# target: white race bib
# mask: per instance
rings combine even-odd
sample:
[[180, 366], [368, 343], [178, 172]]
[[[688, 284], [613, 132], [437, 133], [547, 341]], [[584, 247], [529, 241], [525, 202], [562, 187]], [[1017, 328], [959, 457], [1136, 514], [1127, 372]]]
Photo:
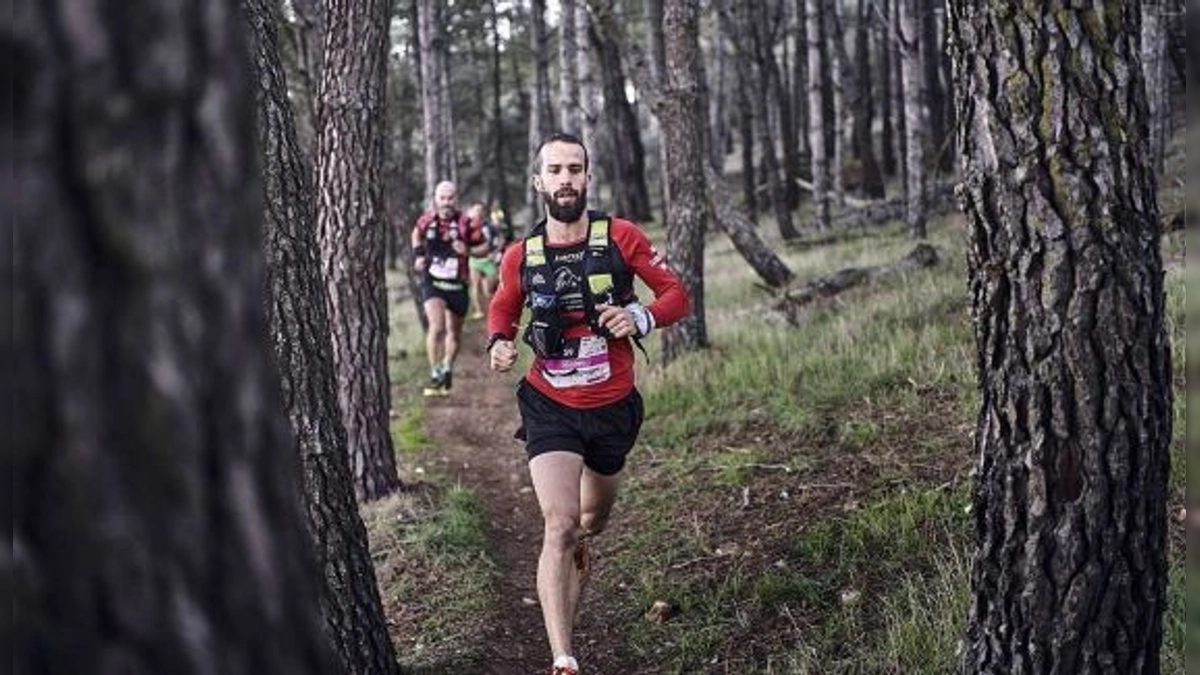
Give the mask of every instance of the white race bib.
[[607, 345], [608, 341], [604, 338], [592, 335], [579, 339], [577, 354], [569, 357], [546, 359], [542, 362], [542, 371], [547, 381], [555, 388], [562, 389], [599, 383], [608, 380], [611, 375], [611, 367]]
[[453, 280], [458, 278], [459, 268], [459, 262], [457, 256], [446, 258], [440, 258], [436, 257], [432, 259], [429, 269], [429, 273], [433, 278], [447, 280]]

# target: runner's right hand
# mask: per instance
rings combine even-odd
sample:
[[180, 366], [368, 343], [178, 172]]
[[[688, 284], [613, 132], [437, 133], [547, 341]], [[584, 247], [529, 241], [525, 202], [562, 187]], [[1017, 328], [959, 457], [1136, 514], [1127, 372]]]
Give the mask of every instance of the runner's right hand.
[[414, 259], [413, 268], [418, 272], [423, 272], [427, 265], [427, 260], [425, 256], [419, 256]]
[[512, 369], [517, 357], [517, 352], [513, 342], [509, 340], [497, 340], [493, 345], [489, 353], [491, 369], [500, 372], [506, 372]]

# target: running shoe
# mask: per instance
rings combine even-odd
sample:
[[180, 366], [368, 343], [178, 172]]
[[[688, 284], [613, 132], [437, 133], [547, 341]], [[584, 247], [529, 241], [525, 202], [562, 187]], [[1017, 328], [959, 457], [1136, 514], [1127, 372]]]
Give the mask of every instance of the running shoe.
[[423, 390], [423, 395], [427, 397], [432, 397], [445, 396], [449, 395], [449, 384], [448, 386], [449, 373], [442, 373], [431, 378], [429, 384]]

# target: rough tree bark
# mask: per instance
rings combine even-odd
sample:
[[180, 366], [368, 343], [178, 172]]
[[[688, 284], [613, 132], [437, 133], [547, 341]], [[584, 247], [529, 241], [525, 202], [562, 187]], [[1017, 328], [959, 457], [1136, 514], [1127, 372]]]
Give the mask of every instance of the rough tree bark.
[[330, 0], [326, 6], [326, 46], [320, 96], [321, 125], [317, 141], [318, 235], [332, 334], [339, 403], [349, 443], [355, 490], [359, 499], [368, 500], [385, 496], [400, 487], [388, 422], [390, 405], [386, 348], [387, 318], [381, 193], [382, 115], [385, 80], [388, 7], [387, 0]]
[[1162, 173], [1170, 111], [1170, 88], [1166, 68], [1168, 23], [1166, 0], [1143, 0], [1142, 23], [1140, 38], [1140, 58], [1147, 96], [1149, 136], [1150, 166], [1158, 175]]
[[312, 165], [312, 151], [315, 145], [318, 89], [322, 64], [324, 36], [324, 11], [322, 3], [317, 0], [291, 0], [291, 19], [289, 23], [289, 40], [294, 56], [294, 72], [297, 76], [296, 82], [290, 83], [294, 97], [298, 138], [307, 164]]
[[318, 580], [303, 522], [298, 466], [274, 373], [264, 311], [260, 187], [255, 172], [253, 110], [243, 19], [234, 1], [163, 3], [131, 0], [117, 4], [45, 0], [15, 5], [4, 31], [8, 53], [20, 67], [8, 69], [11, 99], [0, 149], [11, 163], [0, 186], [6, 222], [15, 226], [1, 247], [12, 320], [2, 349], [11, 417], [9, 454], [11, 550], [3, 559], [17, 632], [10, 658], [14, 673], [74, 673], [183, 674], [329, 673], [336, 668], [316, 604]]
[[959, 190], [970, 224], [969, 272], [982, 402], [974, 441], [978, 462], [974, 501], [977, 548], [972, 575], [972, 610], [962, 657], [963, 671], [974, 673], [1158, 673], [1166, 581], [1166, 504], [1172, 408], [1156, 183], [1147, 152], [1145, 97], [1137, 55], [1139, 3], [1085, 2], [1018, 5], [977, 1], [950, 2], [963, 185]]
[[395, 655], [388, 633], [368, 544], [366, 530], [358, 514], [350, 472], [347, 442], [338, 407], [329, 326], [317, 253], [314, 194], [309, 174], [303, 163], [277, 45], [277, 15], [267, 0], [243, 0], [258, 74], [258, 132], [264, 180], [264, 246], [267, 256], [268, 322], [274, 337], [276, 364], [281, 378], [284, 407], [291, 423], [296, 451], [302, 462], [307, 524], [324, 582], [320, 598], [326, 629], [347, 673], [370, 675], [397, 672]]
[[677, 273], [692, 302], [693, 312], [663, 332], [663, 359], [666, 364], [688, 352], [706, 347], [708, 343], [704, 307], [704, 239], [708, 211], [705, 190], [706, 151], [704, 144], [703, 68], [698, 36], [699, 25], [697, 4], [690, 0], [666, 0], [663, 7], [664, 63], [664, 86], [659, 113], [667, 164], [664, 169], [672, 197], [667, 216], [667, 248], [672, 269]]

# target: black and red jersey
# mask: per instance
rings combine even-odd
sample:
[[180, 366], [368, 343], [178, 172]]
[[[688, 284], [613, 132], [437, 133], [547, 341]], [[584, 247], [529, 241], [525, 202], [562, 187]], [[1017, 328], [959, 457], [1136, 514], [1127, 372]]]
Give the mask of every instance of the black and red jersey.
[[[536, 356], [526, 377], [530, 384], [546, 395], [565, 405], [578, 408], [593, 408], [614, 402], [627, 396], [634, 385], [634, 350], [629, 338], [607, 339], [595, 336], [585, 321], [567, 327], [564, 338], [588, 340], [586, 353], [572, 355], [572, 363], [579, 366], [579, 374], [557, 376], [555, 366]], [[678, 278], [641, 229], [627, 219], [611, 218], [610, 235], [630, 273], [644, 281], [656, 298], [646, 306], [659, 327], [670, 325], [690, 312], [690, 302]], [[488, 314], [488, 332], [514, 339], [529, 289], [522, 287], [522, 268], [525, 258], [525, 240], [508, 248], [501, 263], [499, 287], [491, 303]], [[583, 262], [588, 242], [586, 234], [576, 241], [544, 244], [552, 286], [562, 309], [569, 314], [583, 312], [582, 289], [585, 278]], [[584, 377], [584, 370], [601, 373], [600, 377]]]

